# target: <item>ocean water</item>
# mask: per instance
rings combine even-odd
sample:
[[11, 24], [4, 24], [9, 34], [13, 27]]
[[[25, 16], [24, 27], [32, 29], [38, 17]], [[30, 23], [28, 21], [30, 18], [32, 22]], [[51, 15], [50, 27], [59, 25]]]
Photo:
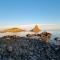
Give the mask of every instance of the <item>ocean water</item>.
[[[3, 35], [7, 34], [5, 35], [14, 34], [24, 34], [33, 33], [35, 32], [31, 32], [30, 31], [26, 32], [20, 32], [14, 33], [8, 32], [4, 33], [0, 33], [0, 36]], [[60, 36], [58, 35], [60, 35], [60, 31], [58, 30], [47, 30], [47, 32], [52, 33], [54, 35]], [[44, 32], [42, 31], [38, 33]]]
[[[34, 32], [20, 32], [14, 33], [9, 32], [5, 33], [0, 33], [0, 37], [7, 35], [15, 35], [22, 36], [26, 36], [26, 34], [34, 34]], [[52, 34], [52, 38], [56, 37], [60, 37], [60, 31], [56, 30], [52, 30], [54, 31], [46, 31]], [[42, 31], [38, 33], [44, 32]]]
[[33, 34], [35, 32], [19, 32], [15, 33], [7, 32], [5, 33], [0, 33], [0, 37], [8, 35], [15, 35], [23, 37], [27, 36], [25, 35], [27, 34]]
[[57, 41], [53, 39], [56, 37], [60, 38], [60, 31], [56, 30], [54, 31], [48, 31], [46, 32], [50, 32], [52, 35], [50, 39], [49, 38], [49, 42], [56, 45], [60, 45], [60, 41]]
[[57, 37], [60, 37], [60, 31], [58, 30], [54, 30], [52, 31], [46, 31], [49, 32], [54, 36]]
[[[57, 45], [60, 45], [60, 41], [55, 41], [54, 39], [55, 37], [59, 37], [60, 39], [60, 31], [56, 30], [51, 31], [53, 30], [49, 31], [46, 31], [52, 34], [51, 38], [48, 40], [49, 42]], [[15, 35], [20, 36], [23, 37], [21, 36], [26, 37], [26, 34], [34, 34], [34, 32], [22, 32], [14, 33], [10, 33], [6, 32], [8, 33], [0, 33], [0, 37], [8, 35]], [[44, 32], [42, 31], [38, 33]]]

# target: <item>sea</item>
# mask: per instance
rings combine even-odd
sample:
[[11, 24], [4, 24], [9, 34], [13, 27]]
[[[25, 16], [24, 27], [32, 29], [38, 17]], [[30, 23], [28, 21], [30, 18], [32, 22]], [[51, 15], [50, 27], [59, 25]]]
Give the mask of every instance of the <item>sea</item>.
[[[51, 33], [52, 35], [50, 39], [48, 41], [53, 44], [60, 45], [60, 41], [57, 41], [53, 39], [56, 37], [60, 38], [60, 31], [58, 30], [50, 30], [52, 31], [49, 30], [47, 31], [45, 31]], [[4, 33], [0, 33], [0, 37], [2, 37], [8, 35], [16, 35], [22, 37], [26, 37], [26, 34], [34, 34], [36, 32], [32, 32], [28, 31], [29, 32], [20, 32], [14, 33], [8, 32]], [[44, 32], [42, 31], [38, 33]]]

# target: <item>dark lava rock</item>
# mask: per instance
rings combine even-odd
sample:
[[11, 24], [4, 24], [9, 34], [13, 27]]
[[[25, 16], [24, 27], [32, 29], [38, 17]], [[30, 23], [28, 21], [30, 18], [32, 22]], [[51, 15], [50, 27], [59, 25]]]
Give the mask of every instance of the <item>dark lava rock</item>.
[[55, 45], [51, 45], [43, 41], [41, 41], [37, 39], [33, 39], [22, 37], [21, 36], [18, 40], [16, 37], [13, 39], [11, 39], [7, 41], [5, 38], [5, 41], [3, 37], [1, 38], [0, 39], [0, 60], [60, 60], [60, 49], [59, 47], [56, 51], [56, 46]]

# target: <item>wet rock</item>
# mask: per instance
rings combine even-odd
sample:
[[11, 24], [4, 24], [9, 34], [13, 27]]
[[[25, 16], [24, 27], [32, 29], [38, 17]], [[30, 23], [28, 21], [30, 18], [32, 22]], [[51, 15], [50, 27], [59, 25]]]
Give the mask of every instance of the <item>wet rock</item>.
[[7, 50], [8, 52], [12, 52], [13, 50], [12, 46], [7, 46]]
[[[41, 41], [38, 39], [33, 39], [22, 37], [18, 39], [17, 40], [17, 36], [13, 38], [13, 35], [12, 38], [14, 39], [12, 39], [7, 42], [7, 40], [3, 40], [3, 37], [1, 42], [0, 40], [1, 45], [0, 43], [0, 60], [59, 60], [60, 58], [60, 48], [57, 48], [56, 45], [51, 45], [41, 40]], [[4, 39], [6, 37], [5, 35]], [[12, 37], [10, 37], [10, 38], [11, 38]]]

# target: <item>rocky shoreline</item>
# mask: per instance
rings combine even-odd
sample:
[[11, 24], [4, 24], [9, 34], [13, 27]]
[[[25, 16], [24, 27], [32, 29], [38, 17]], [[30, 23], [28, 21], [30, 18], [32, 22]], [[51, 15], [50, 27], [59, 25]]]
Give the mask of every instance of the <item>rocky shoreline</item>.
[[60, 48], [54, 45], [52, 45], [48, 43], [46, 43], [43, 39], [42, 41], [38, 39], [33, 39], [25, 37], [13, 36], [8, 36], [10, 37], [5, 36], [3, 37], [1, 37], [0, 40], [0, 60], [60, 60]]

